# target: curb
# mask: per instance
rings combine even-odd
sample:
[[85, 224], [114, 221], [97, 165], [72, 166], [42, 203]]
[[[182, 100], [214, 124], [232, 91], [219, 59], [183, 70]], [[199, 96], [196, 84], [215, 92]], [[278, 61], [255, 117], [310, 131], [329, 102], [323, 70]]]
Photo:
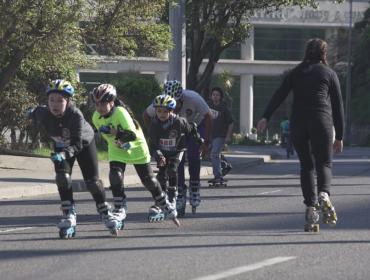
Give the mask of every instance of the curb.
[[[42, 195], [47, 195], [58, 194], [57, 186], [53, 183], [54, 184], [47, 184], [33, 185], [13, 187], [0, 187], [0, 199], [14, 199], [22, 197], [26, 197]], [[274, 152], [272, 154], [256, 158], [241, 162], [236, 162], [232, 163], [233, 169], [231, 172], [234, 172], [243, 169], [248, 168], [262, 164], [270, 161], [273, 159], [278, 158], [278, 153]], [[124, 180], [125, 184], [125, 187], [128, 187], [136, 185], [141, 184], [141, 181], [137, 175], [138, 174], [128, 175], [125, 174]], [[87, 192], [84, 181], [80, 179], [72, 181], [72, 188], [74, 192]], [[205, 176], [209, 176], [213, 175], [213, 166], [202, 166], [201, 168], [200, 175], [201, 177]], [[106, 191], [110, 185], [109, 179], [106, 175], [106, 177], [100, 179]], [[185, 179], [189, 179], [188, 168], [186, 165], [185, 170]]]

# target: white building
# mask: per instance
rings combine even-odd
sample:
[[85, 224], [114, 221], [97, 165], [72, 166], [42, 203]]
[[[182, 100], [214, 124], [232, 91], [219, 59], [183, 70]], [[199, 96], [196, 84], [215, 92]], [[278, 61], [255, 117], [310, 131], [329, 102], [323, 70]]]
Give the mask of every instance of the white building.
[[[303, 59], [305, 46], [308, 39], [313, 38], [320, 38], [326, 40], [335, 33], [338, 27], [348, 27], [350, 16], [350, 4], [334, 4], [330, 1], [320, 1], [320, 10], [309, 8], [302, 10], [298, 7], [283, 8], [282, 12], [275, 12], [268, 14], [262, 11], [257, 12], [252, 16], [251, 21], [254, 26], [251, 36], [246, 45], [241, 46], [226, 50], [217, 64], [215, 70], [215, 75], [221, 67], [231, 70], [236, 79], [236, 83], [230, 92], [234, 100], [232, 110], [236, 120], [234, 127], [234, 132], [249, 133], [261, 117], [264, 109], [276, 88], [280, 83], [284, 72], [294, 67]], [[137, 59], [126, 59], [122, 61], [109, 61], [102, 58], [97, 58], [99, 67], [95, 69], [79, 69], [80, 81], [85, 82], [92, 87], [100, 83], [115, 79], [117, 73], [123, 73], [133, 69], [145, 74], [154, 74], [160, 83], [166, 83], [169, 65], [168, 60], [141, 57]], [[278, 132], [280, 123], [284, 116], [289, 116], [292, 97], [290, 96], [285, 103], [279, 108], [270, 121], [267, 128], [270, 132], [270, 136]], [[367, 0], [353, 0], [353, 22], [360, 21], [363, 17], [364, 11], [370, 7]], [[207, 61], [203, 61], [200, 72], [204, 71]], [[215, 77], [213, 85], [217, 85], [217, 77]]]

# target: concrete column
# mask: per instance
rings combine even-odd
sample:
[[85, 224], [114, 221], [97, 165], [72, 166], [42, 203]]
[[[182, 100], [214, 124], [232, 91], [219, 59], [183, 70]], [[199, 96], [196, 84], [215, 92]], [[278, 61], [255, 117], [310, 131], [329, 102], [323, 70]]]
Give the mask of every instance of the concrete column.
[[78, 84], [80, 81], [80, 70], [78, 69], [76, 69], [76, 77]]
[[251, 134], [251, 129], [253, 126], [253, 74], [241, 74], [240, 85], [240, 132], [243, 136]]
[[250, 36], [246, 44], [241, 45], [241, 58], [242, 60], [246, 60], [253, 61], [254, 59], [254, 29], [253, 27], [250, 31]]
[[163, 84], [167, 82], [167, 72], [161, 72], [157, 71], [159, 72], [155, 72], [155, 77], [158, 81], [159, 84]]
[[175, 79], [181, 81], [183, 88], [186, 88], [186, 29], [185, 22], [186, 4], [185, 0], [176, 0], [177, 8], [170, 5], [169, 14], [169, 23], [170, 27], [173, 37], [174, 49], [169, 52], [169, 79], [171, 80]]

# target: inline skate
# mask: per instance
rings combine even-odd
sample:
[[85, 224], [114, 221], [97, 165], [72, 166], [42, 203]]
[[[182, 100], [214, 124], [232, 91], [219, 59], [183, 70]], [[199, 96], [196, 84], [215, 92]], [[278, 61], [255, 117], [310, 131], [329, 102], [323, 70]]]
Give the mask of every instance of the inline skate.
[[61, 239], [71, 238], [75, 237], [76, 231], [76, 221], [77, 217], [75, 208], [75, 204], [70, 202], [71, 201], [62, 201], [61, 204], [61, 208], [59, 208], [63, 211], [63, 215], [60, 222], [57, 225], [60, 230], [59, 231], [59, 235]]

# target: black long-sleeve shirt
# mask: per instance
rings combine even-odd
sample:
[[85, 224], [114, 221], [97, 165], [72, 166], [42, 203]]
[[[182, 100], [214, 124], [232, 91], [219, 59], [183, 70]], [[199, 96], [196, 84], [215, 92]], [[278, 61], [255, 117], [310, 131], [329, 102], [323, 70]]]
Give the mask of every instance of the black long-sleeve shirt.
[[81, 152], [83, 148], [91, 143], [94, 137], [94, 133], [92, 128], [89, 123], [87, 123], [81, 111], [71, 102], [67, 106], [64, 116], [60, 118], [55, 117], [50, 111], [47, 106], [38, 106], [31, 112], [29, 118], [39, 121], [44, 127], [46, 131], [52, 139], [54, 143], [54, 151], [59, 152], [64, 152], [67, 160]]
[[321, 63], [317, 61], [310, 61], [308, 62], [303, 62], [287, 74], [279, 88], [275, 92], [264, 112], [263, 117], [268, 120], [274, 112], [287, 97], [291, 90], [293, 91], [293, 100], [291, 118], [295, 118], [310, 113], [326, 113], [333, 116], [335, 131], [335, 138], [342, 141], [344, 132], [344, 120], [343, 105], [339, 81], [335, 71]]

